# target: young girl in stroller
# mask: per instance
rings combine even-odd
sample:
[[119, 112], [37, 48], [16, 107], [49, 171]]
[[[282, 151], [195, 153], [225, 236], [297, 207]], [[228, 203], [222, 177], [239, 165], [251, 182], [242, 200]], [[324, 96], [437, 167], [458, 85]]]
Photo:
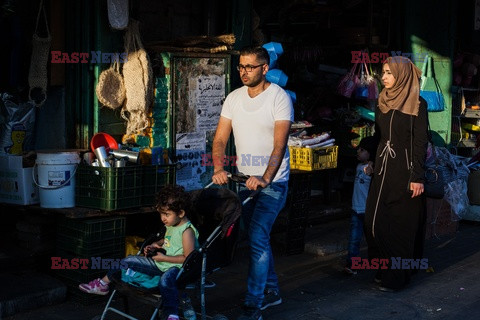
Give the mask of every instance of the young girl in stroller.
[[[174, 320], [178, 319], [179, 294], [176, 284], [177, 276], [187, 256], [193, 251], [199, 247], [198, 237], [199, 233], [189, 220], [188, 215], [192, 207], [190, 195], [180, 186], [169, 185], [161, 189], [157, 196], [157, 203], [156, 208], [166, 228], [165, 236], [160, 240], [149, 245], [144, 248], [144, 256], [139, 255], [126, 257], [122, 260], [120, 265], [141, 273], [151, 276], [161, 276], [161, 280], [159, 284], [159, 290], [163, 299], [163, 308], [162, 312], [167, 320]], [[80, 284], [79, 289], [89, 294], [107, 295], [109, 292], [109, 284], [112, 279], [112, 275], [119, 270], [110, 270], [102, 279], [98, 278], [88, 283]]]

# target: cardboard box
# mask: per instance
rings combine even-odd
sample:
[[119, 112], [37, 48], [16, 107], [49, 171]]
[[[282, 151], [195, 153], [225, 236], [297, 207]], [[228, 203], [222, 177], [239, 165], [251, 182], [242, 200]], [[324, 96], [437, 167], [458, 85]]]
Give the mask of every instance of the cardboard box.
[[0, 157], [0, 202], [23, 205], [35, 204], [39, 203], [39, 198], [38, 187], [34, 184], [32, 176], [33, 167], [23, 169], [22, 162], [22, 156], [7, 155], [2, 154]]

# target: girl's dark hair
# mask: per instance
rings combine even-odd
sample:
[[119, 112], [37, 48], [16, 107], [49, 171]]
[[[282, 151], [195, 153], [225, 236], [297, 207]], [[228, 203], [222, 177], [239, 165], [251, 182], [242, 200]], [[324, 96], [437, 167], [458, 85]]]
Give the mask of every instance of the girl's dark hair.
[[265, 64], [270, 64], [270, 57], [267, 50], [264, 48], [260, 46], [249, 46], [242, 48], [240, 51], [240, 55], [248, 55], [253, 54], [251, 55], [256, 55], [257, 59], [261, 61], [265, 61]]
[[181, 210], [184, 210], [188, 217], [191, 207], [191, 201], [190, 197], [183, 187], [178, 185], [167, 185], [159, 191], [156, 197], [157, 204], [156, 206], [157, 210], [161, 208], [166, 208], [173, 211], [178, 214], [179, 214]]

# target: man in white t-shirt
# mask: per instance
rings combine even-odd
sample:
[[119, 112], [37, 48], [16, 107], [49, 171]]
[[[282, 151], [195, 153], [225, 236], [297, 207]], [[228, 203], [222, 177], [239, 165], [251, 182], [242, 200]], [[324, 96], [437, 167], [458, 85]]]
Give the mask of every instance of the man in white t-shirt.
[[252, 190], [262, 189], [258, 195], [244, 206], [242, 216], [248, 231], [250, 250], [250, 257], [246, 296], [242, 315], [237, 319], [241, 320], [262, 319], [261, 310], [281, 303], [277, 276], [275, 272], [270, 242], [270, 232], [277, 215], [284, 206], [288, 190], [289, 166], [289, 154], [287, 146], [288, 136], [293, 117], [293, 106], [289, 95], [278, 85], [266, 81], [266, 74], [269, 68], [269, 54], [263, 47], [248, 47], [241, 50], [239, 64], [237, 68], [244, 86], [231, 92], [225, 100], [213, 143], [212, 157], [214, 165], [214, 174], [211, 180], [216, 184], [226, 184], [228, 180], [224, 165], [225, 149], [231, 133], [233, 131], [237, 156], [236, 163], [239, 172], [251, 176], [246, 182], [246, 187], [240, 188], [239, 195], [241, 199], [246, 198]]

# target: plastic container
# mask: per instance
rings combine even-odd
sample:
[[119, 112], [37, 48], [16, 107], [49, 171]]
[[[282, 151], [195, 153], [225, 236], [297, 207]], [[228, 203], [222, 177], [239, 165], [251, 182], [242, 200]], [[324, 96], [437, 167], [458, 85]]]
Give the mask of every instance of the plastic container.
[[286, 85], [288, 81], [288, 77], [282, 70], [276, 69], [272, 69], [267, 72], [266, 77], [267, 81], [274, 83], [282, 87], [286, 86]]
[[168, 184], [174, 184], [175, 174], [175, 166], [171, 165], [150, 165], [148, 166], [142, 166], [143, 171], [142, 204], [144, 206], [151, 206], [155, 204], [155, 197], [157, 192], [164, 186]]
[[91, 138], [90, 145], [92, 151], [101, 146], [104, 146], [106, 150], [107, 154], [112, 150], [118, 149], [118, 144], [114, 138], [110, 135], [106, 133], [101, 132], [96, 134]]
[[77, 204], [79, 206], [104, 210], [109, 211], [120, 209], [132, 208], [141, 206], [142, 194], [142, 166], [134, 165], [123, 167], [115, 167], [105, 168], [80, 165], [77, 171], [77, 184], [75, 192]]
[[105, 258], [112, 256], [123, 257], [124, 253], [126, 221], [126, 217], [112, 217], [110, 218], [78, 219], [72, 219], [64, 218], [59, 221], [57, 225], [57, 236], [56, 240], [57, 250], [80, 257], [86, 257], [90, 258], [99, 256]]
[[[75, 206], [75, 175], [80, 158], [78, 152], [72, 151], [38, 151], [35, 166], [37, 170], [33, 170], [33, 181], [39, 188], [40, 206], [44, 208], [69, 208]], [[38, 180], [35, 179], [35, 171], [38, 175]]]
[[270, 52], [274, 52], [278, 55], [280, 55], [284, 53], [283, 46], [280, 44], [282, 43], [274, 42], [270, 42], [265, 44], [264, 43], [263, 48]]
[[308, 171], [328, 169], [335, 168], [337, 167], [338, 151], [338, 146], [322, 147], [317, 148], [313, 148], [295, 147], [289, 146], [290, 156], [290, 163], [291, 169], [296, 169]]

